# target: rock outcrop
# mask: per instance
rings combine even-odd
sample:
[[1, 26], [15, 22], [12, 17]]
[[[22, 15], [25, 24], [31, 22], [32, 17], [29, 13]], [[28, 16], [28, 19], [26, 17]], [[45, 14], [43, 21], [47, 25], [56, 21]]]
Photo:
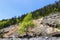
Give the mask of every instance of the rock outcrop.
[[59, 15], [56, 11], [56, 13], [51, 14], [47, 16], [45, 16], [42, 22], [44, 24], [49, 25], [47, 26], [57, 27], [57, 24], [60, 24], [60, 13]]
[[59, 33], [60, 35], [60, 29], [57, 28], [57, 25], [60, 24], [60, 13], [59, 15], [56, 11], [56, 13], [51, 14], [47, 16], [43, 17], [39, 19], [33, 20], [34, 24], [35, 24], [34, 29], [33, 27], [30, 31], [29, 29], [28, 32], [29, 30], [28, 35], [35, 36], [42, 36], [40, 35], [44, 36], [51, 35], [51, 37], [54, 33], [55, 36], [55, 32], [57, 35]]

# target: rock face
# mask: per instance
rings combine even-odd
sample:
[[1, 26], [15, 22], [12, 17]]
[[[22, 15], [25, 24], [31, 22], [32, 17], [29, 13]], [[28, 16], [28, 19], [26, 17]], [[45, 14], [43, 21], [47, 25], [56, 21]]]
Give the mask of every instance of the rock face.
[[60, 14], [56, 13], [52, 13], [54, 14], [51, 14], [45, 17], [44, 18], [42, 22], [44, 24], [51, 25], [49, 26], [57, 27], [57, 24], [60, 24]]
[[18, 37], [18, 25], [16, 25], [18, 24], [14, 25], [4, 28], [0, 30], [1, 33], [0, 34], [4, 34], [1, 36], [5, 37], [9, 37], [7, 38], [12, 37]]
[[[34, 35], [38, 36], [39, 34], [39, 36], [41, 35], [45, 36], [50, 35], [52, 36], [54, 33], [59, 32], [60, 34], [60, 30], [58, 29], [57, 28], [57, 24], [60, 24], [60, 14], [56, 13], [52, 13], [54, 14], [51, 14], [47, 16], [43, 17], [45, 18], [36, 19], [38, 20], [33, 20], [33, 21], [35, 25], [35, 27], [30, 30], [29, 29], [28, 35], [33, 34], [31, 35], [33, 36]], [[30, 31], [30, 34], [29, 33]]]

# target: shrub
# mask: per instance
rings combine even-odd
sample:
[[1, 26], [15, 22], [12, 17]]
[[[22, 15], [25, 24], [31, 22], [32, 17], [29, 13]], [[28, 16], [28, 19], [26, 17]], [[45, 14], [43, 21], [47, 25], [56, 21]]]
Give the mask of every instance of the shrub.
[[60, 29], [60, 24], [58, 24], [58, 29]]
[[26, 33], [29, 27], [33, 27], [34, 25], [32, 18], [33, 20], [32, 15], [30, 12], [23, 20], [23, 22], [19, 25], [20, 27], [20, 29], [18, 33], [21, 34], [23, 34], [25, 31]]

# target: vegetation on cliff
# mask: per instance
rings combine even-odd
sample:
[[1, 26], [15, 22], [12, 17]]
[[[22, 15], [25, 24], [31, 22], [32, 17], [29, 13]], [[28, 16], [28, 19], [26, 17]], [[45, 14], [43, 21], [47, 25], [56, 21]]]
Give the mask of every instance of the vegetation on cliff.
[[29, 27], [33, 27], [34, 25], [32, 18], [33, 20], [32, 15], [30, 12], [25, 18], [24, 18], [22, 23], [20, 23], [20, 27], [19, 34], [21, 34], [25, 32], [27, 32]]

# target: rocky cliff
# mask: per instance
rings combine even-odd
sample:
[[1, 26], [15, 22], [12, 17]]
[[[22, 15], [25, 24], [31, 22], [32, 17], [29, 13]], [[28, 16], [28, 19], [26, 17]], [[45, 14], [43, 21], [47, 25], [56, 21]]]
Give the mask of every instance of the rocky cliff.
[[[53, 13], [47, 16], [34, 20], [33, 21], [35, 25], [34, 28], [29, 28], [28, 33], [27, 35], [35, 37], [33, 36], [48, 36], [49, 35], [50, 36], [58, 34], [60, 34], [60, 29], [58, 28], [58, 24], [60, 24], [60, 14], [58, 12], [54, 12], [56, 13]], [[26, 34], [25, 33], [25, 35], [26, 35]]]

